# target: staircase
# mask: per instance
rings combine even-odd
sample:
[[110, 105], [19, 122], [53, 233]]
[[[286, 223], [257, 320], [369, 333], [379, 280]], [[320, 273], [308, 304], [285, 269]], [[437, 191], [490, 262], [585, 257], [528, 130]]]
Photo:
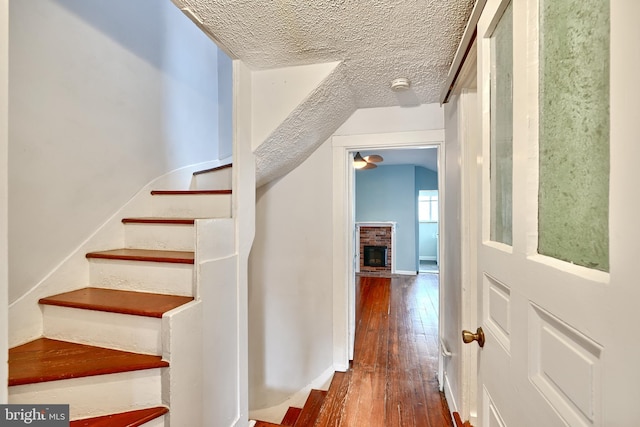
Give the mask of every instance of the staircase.
[[[43, 316], [43, 337], [9, 349], [9, 403], [24, 404], [70, 404], [71, 427], [90, 426], [128, 427], [138, 426], [157, 427], [171, 425], [172, 416], [177, 416], [174, 426], [181, 427], [189, 416], [184, 401], [201, 399], [198, 389], [189, 390], [189, 378], [202, 374], [181, 375], [189, 368], [190, 356], [202, 346], [198, 333], [193, 337], [175, 336], [176, 331], [199, 331], [199, 274], [197, 266], [199, 239], [197, 228], [200, 220], [231, 217], [231, 164], [194, 173], [189, 190], [160, 190], [151, 192], [151, 217], [123, 218], [124, 236], [123, 247], [87, 253], [86, 258], [89, 265], [89, 282], [86, 287], [39, 299]], [[197, 395], [185, 396], [183, 390], [188, 390]], [[174, 386], [180, 388], [181, 392], [172, 394]]]
[[336, 372], [332, 380], [328, 391], [318, 390], [312, 390], [302, 408], [290, 407], [279, 424], [272, 423], [264, 421], [257, 421], [254, 427], [281, 427], [285, 426], [296, 427], [324, 427], [332, 425], [337, 425], [333, 421], [339, 418], [340, 413], [344, 407], [343, 403], [348, 391], [349, 377], [350, 373]]

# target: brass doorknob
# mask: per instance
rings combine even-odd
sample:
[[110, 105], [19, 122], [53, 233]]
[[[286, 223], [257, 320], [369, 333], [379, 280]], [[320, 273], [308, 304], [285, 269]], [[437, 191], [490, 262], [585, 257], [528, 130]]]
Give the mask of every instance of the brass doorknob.
[[485, 345], [485, 336], [483, 331], [481, 327], [478, 327], [476, 333], [472, 333], [471, 331], [465, 330], [462, 331], [462, 336], [463, 342], [467, 344], [476, 341], [481, 348]]

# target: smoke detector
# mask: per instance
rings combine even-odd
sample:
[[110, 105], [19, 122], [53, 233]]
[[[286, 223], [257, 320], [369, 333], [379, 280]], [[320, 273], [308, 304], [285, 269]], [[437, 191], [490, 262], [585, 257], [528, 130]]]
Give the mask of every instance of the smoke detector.
[[410, 88], [411, 83], [409, 79], [407, 78], [395, 78], [391, 83], [391, 89], [396, 92], [404, 91]]

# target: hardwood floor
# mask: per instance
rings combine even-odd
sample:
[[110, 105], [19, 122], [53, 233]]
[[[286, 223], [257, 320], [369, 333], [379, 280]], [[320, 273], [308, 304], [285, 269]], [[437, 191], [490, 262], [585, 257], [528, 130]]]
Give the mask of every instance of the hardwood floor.
[[356, 341], [352, 367], [346, 374], [348, 385], [341, 385], [345, 395], [336, 397], [342, 401], [342, 405], [326, 405], [315, 426], [319, 426], [428, 427], [454, 426], [445, 400], [439, 391], [437, 380], [438, 356], [438, 276], [433, 274], [422, 274], [417, 276], [407, 276], [395, 278], [360, 277], [357, 282]]

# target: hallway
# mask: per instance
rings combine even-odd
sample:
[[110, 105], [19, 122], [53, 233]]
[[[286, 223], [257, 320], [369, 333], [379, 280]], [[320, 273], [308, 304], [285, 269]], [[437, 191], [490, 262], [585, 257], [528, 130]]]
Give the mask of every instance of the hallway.
[[434, 274], [419, 274], [421, 275], [389, 278], [367, 277], [357, 277], [356, 339], [353, 366], [345, 376], [348, 386], [343, 385], [344, 395], [339, 397], [343, 403], [327, 419], [323, 426], [422, 427], [436, 427], [453, 425], [446, 403], [438, 390], [437, 376], [438, 356], [438, 276]]

